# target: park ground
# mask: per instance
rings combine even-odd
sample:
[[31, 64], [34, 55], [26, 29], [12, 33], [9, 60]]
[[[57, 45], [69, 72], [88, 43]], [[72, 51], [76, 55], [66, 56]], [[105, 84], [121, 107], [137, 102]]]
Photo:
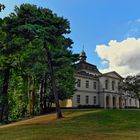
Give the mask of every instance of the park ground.
[[140, 110], [109, 110], [95, 109], [93, 110], [77, 110], [65, 111], [63, 112], [64, 118], [57, 120], [54, 114], [47, 115], [35, 117], [31, 119], [14, 123], [7, 125], [0, 126], [0, 140], [140, 140]]

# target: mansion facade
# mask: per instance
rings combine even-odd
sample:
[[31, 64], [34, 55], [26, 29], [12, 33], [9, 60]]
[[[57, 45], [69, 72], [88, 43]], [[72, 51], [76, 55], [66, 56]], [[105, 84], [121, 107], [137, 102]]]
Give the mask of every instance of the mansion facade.
[[123, 77], [118, 74], [118, 73], [114, 71], [102, 74], [97, 68], [95, 65], [91, 64], [86, 62], [86, 54], [83, 50], [82, 53], [80, 55], [80, 59], [79, 63], [76, 64], [76, 71], [75, 75], [76, 79], [76, 87], [75, 85], [76, 90], [74, 95], [73, 95], [72, 99], [67, 100], [67, 103], [65, 103], [65, 107], [73, 107], [86, 106], [90, 106], [104, 108], [139, 108], [139, 102], [137, 98], [133, 97], [127, 93], [119, 89], [119, 83], [123, 81]]

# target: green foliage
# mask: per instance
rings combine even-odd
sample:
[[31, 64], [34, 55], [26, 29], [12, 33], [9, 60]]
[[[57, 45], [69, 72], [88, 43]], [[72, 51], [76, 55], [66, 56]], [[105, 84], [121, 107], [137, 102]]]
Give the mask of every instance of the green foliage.
[[[16, 120], [24, 117], [30, 115], [38, 114], [43, 106], [46, 107], [47, 101], [54, 102], [54, 96], [52, 93], [52, 87], [53, 87], [51, 82], [55, 83], [57, 90], [54, 92], [57, 92], [60, 100], [69, 99], [74, 93], [75, 78], [74, 77], [74, 64], [78, 58], [78, 54], [73, 54], [71, 50], [73, 42], [70, 38], [66, 38], [65, 34], [70, 34], [70, 26], [68, 20], [58, 16], [50, 10], [46, 8], [37, 7], [36, 5], [23, 4], [19, 7], [15, 7], [14, 12], [10, 14], [11, 15], [0, 20], [0, 38], [1, 36], [0, 45], [0, 64], [1, 76], [3, 80], [4, 78], [2, 73], [7, 67], [10, 71], [9, 76], [7, 83], [7, 88], [8, 94], [7, 98], [9, 105], [9, 120]], [[48, 64], [50, 61], [52, 68], [54, 72], [54, 76], [51, 74], [50, 68]], [[5, 86], [0, 81], [1, 87]], [[52, 82], [51, 77], [54, 77], [53, 81]], [[48, 53], [50, 55], [48, 58]]]
[[133, 96], [136, 96], [139, 100], [140, 98], [140, 74], [136, 74], [138, 75], [128, 76], [125, 78], [123, 83], [122, 83], [121, 87], [124, 91], [128, 91], [129, 94]]
[[28, 104], [27, 100], [28, 101], [27, 91], [26, 87], [27, 89], [27, 84], [24, 80], [23, 82], [23, 78], [20, 76], [16, 75], [16, 73], [14, 73], [11, 78], [10, 82], [9, 95], [9, 110], [10, 108], [9, 116], [9, 120], [13, 120], [11, 121], [15, 120], [20, 119], [26, 116], [27, 114], [27, 102]]

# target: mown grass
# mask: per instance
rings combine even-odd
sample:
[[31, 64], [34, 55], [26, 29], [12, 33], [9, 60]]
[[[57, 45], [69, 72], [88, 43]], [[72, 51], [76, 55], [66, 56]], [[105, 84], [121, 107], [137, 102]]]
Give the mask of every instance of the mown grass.
[[54, 114], [48, 116], [44, 116], [27, 121], [26, 122], [18, 123], [14, 126], [8, 126], [5, 128], [0, 128], [0, 140], [140, 140], [140, 111], [138, 110], [85, 110], [81, 111], [76, 111], [64, 112], [64, 118], [60, 120], [56, 120]]

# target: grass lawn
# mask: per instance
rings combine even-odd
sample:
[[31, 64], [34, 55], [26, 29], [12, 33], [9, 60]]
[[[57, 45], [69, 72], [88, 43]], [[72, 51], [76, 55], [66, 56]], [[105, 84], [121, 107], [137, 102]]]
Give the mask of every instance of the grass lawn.
[[16, 123], [11, 125], [5, 126], [0, 126], [0, 140], [140, 140], [140, 110], [89, 110], [79, 111], [75, 110], [77, 111], [64, 112], [64, 118], [60, 120], [56, 120], [54, 114], [46, 116], [37, 117], [29, 120]]

